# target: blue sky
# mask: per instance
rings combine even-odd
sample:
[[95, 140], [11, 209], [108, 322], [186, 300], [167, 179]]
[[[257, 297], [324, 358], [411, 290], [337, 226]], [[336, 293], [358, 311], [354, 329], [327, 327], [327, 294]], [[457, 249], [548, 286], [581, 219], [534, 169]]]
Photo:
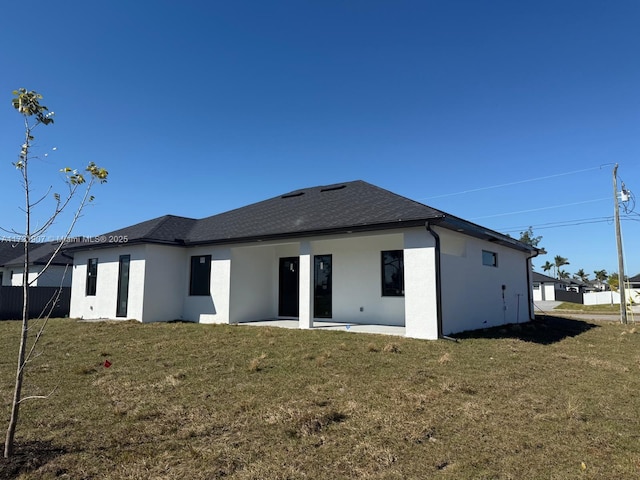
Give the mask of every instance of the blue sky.
[[[617, 162], [627, 189], [640, 192], [640, 29], [640, 3], [635, 0], [614, 1], [369, 1], [74, 1], [56, 2], [35, 0], [0, 27], [0, 106], [0, 187], [5, 194], [0, 225], [19, 229], [23, 222], [18, 178], [12, 166], [22, 142], [21, 119], [10, 106], [11, 91], [22, 86], [44, 94], [44, 104], [56, 113], [56, 124], [36, 131], [38, 160], [32, 170], [36, 187], [61, 189], [56, 171], [63, 166], [81, 167], [91, 160], [111, 171], [108, 184], [95, 188], [96, 201], [77, 225], [76, 234], [95, 235], [169, 213], [198, 219], [303, 187], [361, 179], [512, 236], [532, 225], [550, 254], [535, 262], [538, 266], [558, 254], [569, 258], [568, 271], [617, 270], [613, 214], [612, 164]], [[640, 206], [622, 221], [628, 275], [640, 274]], [[61, 220], [50, 233], [59, 235], [65, 228]]]

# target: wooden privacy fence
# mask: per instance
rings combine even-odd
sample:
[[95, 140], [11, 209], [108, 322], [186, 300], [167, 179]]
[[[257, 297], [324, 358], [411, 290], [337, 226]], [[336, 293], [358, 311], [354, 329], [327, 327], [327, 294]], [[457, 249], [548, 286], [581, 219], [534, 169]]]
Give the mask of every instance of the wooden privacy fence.
[[[69, 315], [70, 307], [71, 287], [30, 287], [29, 303], [30, 303], [29, 314], [30, 318], [35, 318], [41, 315], [44, 309], [45, 315], [51, 308], [51, 304], [55, 301], [55, 304], [51, 313], [50, 317], [64, 317]], [[22, 319], [23, 295], [23, 287], [19, 286], [0, 286], [0, 320]], [[59, 292], [60, 294], [56, 302], [55, 300]]]

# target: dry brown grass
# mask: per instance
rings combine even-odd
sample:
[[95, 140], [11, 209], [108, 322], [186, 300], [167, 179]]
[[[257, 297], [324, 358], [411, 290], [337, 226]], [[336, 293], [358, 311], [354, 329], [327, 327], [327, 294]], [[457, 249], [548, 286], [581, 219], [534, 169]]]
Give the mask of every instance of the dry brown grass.
[[263, 369], [264, 365], [264, 360], [265, 360], [267, 356], [264, 352], [261, 355], [257, 357], [252, 359], [249, 363], [249, 367], [248, 368], [250, 372], [257, 372]]
[[[58, 386], [51, 399], [24, 402], [17, 438], [18, 455], [12, 462], [0, 461], [0, 478], [39, 479], [264, 479], [353, 478], [376, 479], [427, 478], [452, 479], [605, 479], [640, 478], [640, 455], [638, 451], [640, 368], [640, 336], [628, 326], [603, 323], [594, 328], [584, 322], [547, 320], [515, 329], [498, 329], [465, 336], [459, 343], [422, 341], [352, 333], [183, 324], [79, 323], [72, 320], [53, 320], [44, 339], [44, 350], [27, 374], [26, 394], [45, 393]], [[0, 418], [8, 418], [19, 325], [0, 321]]]
[[401, 351], [399, 345], [396, 343], [387, 343], [383, 348], [383, 352], [388, 353], [400, 353]]

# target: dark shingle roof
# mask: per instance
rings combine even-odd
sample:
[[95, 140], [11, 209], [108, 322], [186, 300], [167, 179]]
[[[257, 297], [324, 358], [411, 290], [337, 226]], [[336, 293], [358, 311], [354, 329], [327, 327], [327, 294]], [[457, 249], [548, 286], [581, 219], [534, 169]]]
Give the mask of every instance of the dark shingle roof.
[[200, 220], [194, 227], [188, 239], [192, 242], [204, 242], [216, 240], [278, 236], [290, 234], [305, 234], [344, 229], [368, 229], [379, 226], [433, 218], [443, 213], [437, 210], [362, 181], [346, 183], [302, 189], [241, 208]]
[[532, 274], [532, 279], [534, 282], [545, 283], [563, 283], [559, 280], [549, 276], [533, 271]]
[[3, 266], [15, 258], [21, 255], [24, 251], [24, 247], [22, 242], [15, 243], [8, 241], [0, 241], [0, 266]]
[[[45, 243], [31, 243], [30, 250], [29, 261], [30, 265], [45, 265], [49, 260], [58, 246], [59, 242], [47, 242]], [[7, 266], [20, 266], [24, 264], [24, 244], [20, 241], [13, 249], [13, 256], [3, 261], [0, 265]], [[60, 251], [55, 257], [51, 264], [55, 265], [71, 265], [73, 262], [72, 258]]]
[[[147, 241], [159, 243], [180, 243], [187, 239], [190, 231], [197, 220], [189, 218], [170, 215], [160, 217], [117, 230], [101, 237], [106, 237], [106, 242], [119, 242], [118, 238], [126, 237], [128, 241]], [[99, 237], [89, 239], [91, 243], [101, 243]]]
[[585, 284], [579, 280], [573, 279], [559, 279], [544, 275], [534, 271], [532, 274], [532, 281], [542, 283], [555, 283], [565, 285], [573, 285], [584, 286]]
[[[414, 226], [423, 226], [427, 220], [439, 222], [442, 226], [525, 251], [532, 251], [532, 248], [503, 235], [447, 214], [428, 206], [363, 181], [354, 181], [338, 184], [301, 189], [260, 202], [199, 220], [169, 215], [144, 222], [109, 233], [105, 237], [127, 237], [128, 243], [162, 243], [178, 245], [213, 244], [262, 240], [286, 237], [305, 236], [355, 231], [367, 231]], [[93, 242], [92, 247], [106, 247], [110, 244]], [[74, 245], [71, 249], [85, 249], [86, 245]]]

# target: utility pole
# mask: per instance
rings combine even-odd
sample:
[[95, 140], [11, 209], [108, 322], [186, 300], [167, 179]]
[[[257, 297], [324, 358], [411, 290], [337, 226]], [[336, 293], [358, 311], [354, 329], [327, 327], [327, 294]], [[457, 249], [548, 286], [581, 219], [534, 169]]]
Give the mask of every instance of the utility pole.
[[619, 287], [620, 297], [620, 305], [621, 323], [627, 324], [627, 316], [626, 303], [625, 286], [624, 265], [621, 232], [619, 212], [618, 192], [617, 181], [617, 174], [618, 164], [616, 163], [613, 170], [614, 208], [614, 214], [616, 237], [617, 244], [618, 262]]

